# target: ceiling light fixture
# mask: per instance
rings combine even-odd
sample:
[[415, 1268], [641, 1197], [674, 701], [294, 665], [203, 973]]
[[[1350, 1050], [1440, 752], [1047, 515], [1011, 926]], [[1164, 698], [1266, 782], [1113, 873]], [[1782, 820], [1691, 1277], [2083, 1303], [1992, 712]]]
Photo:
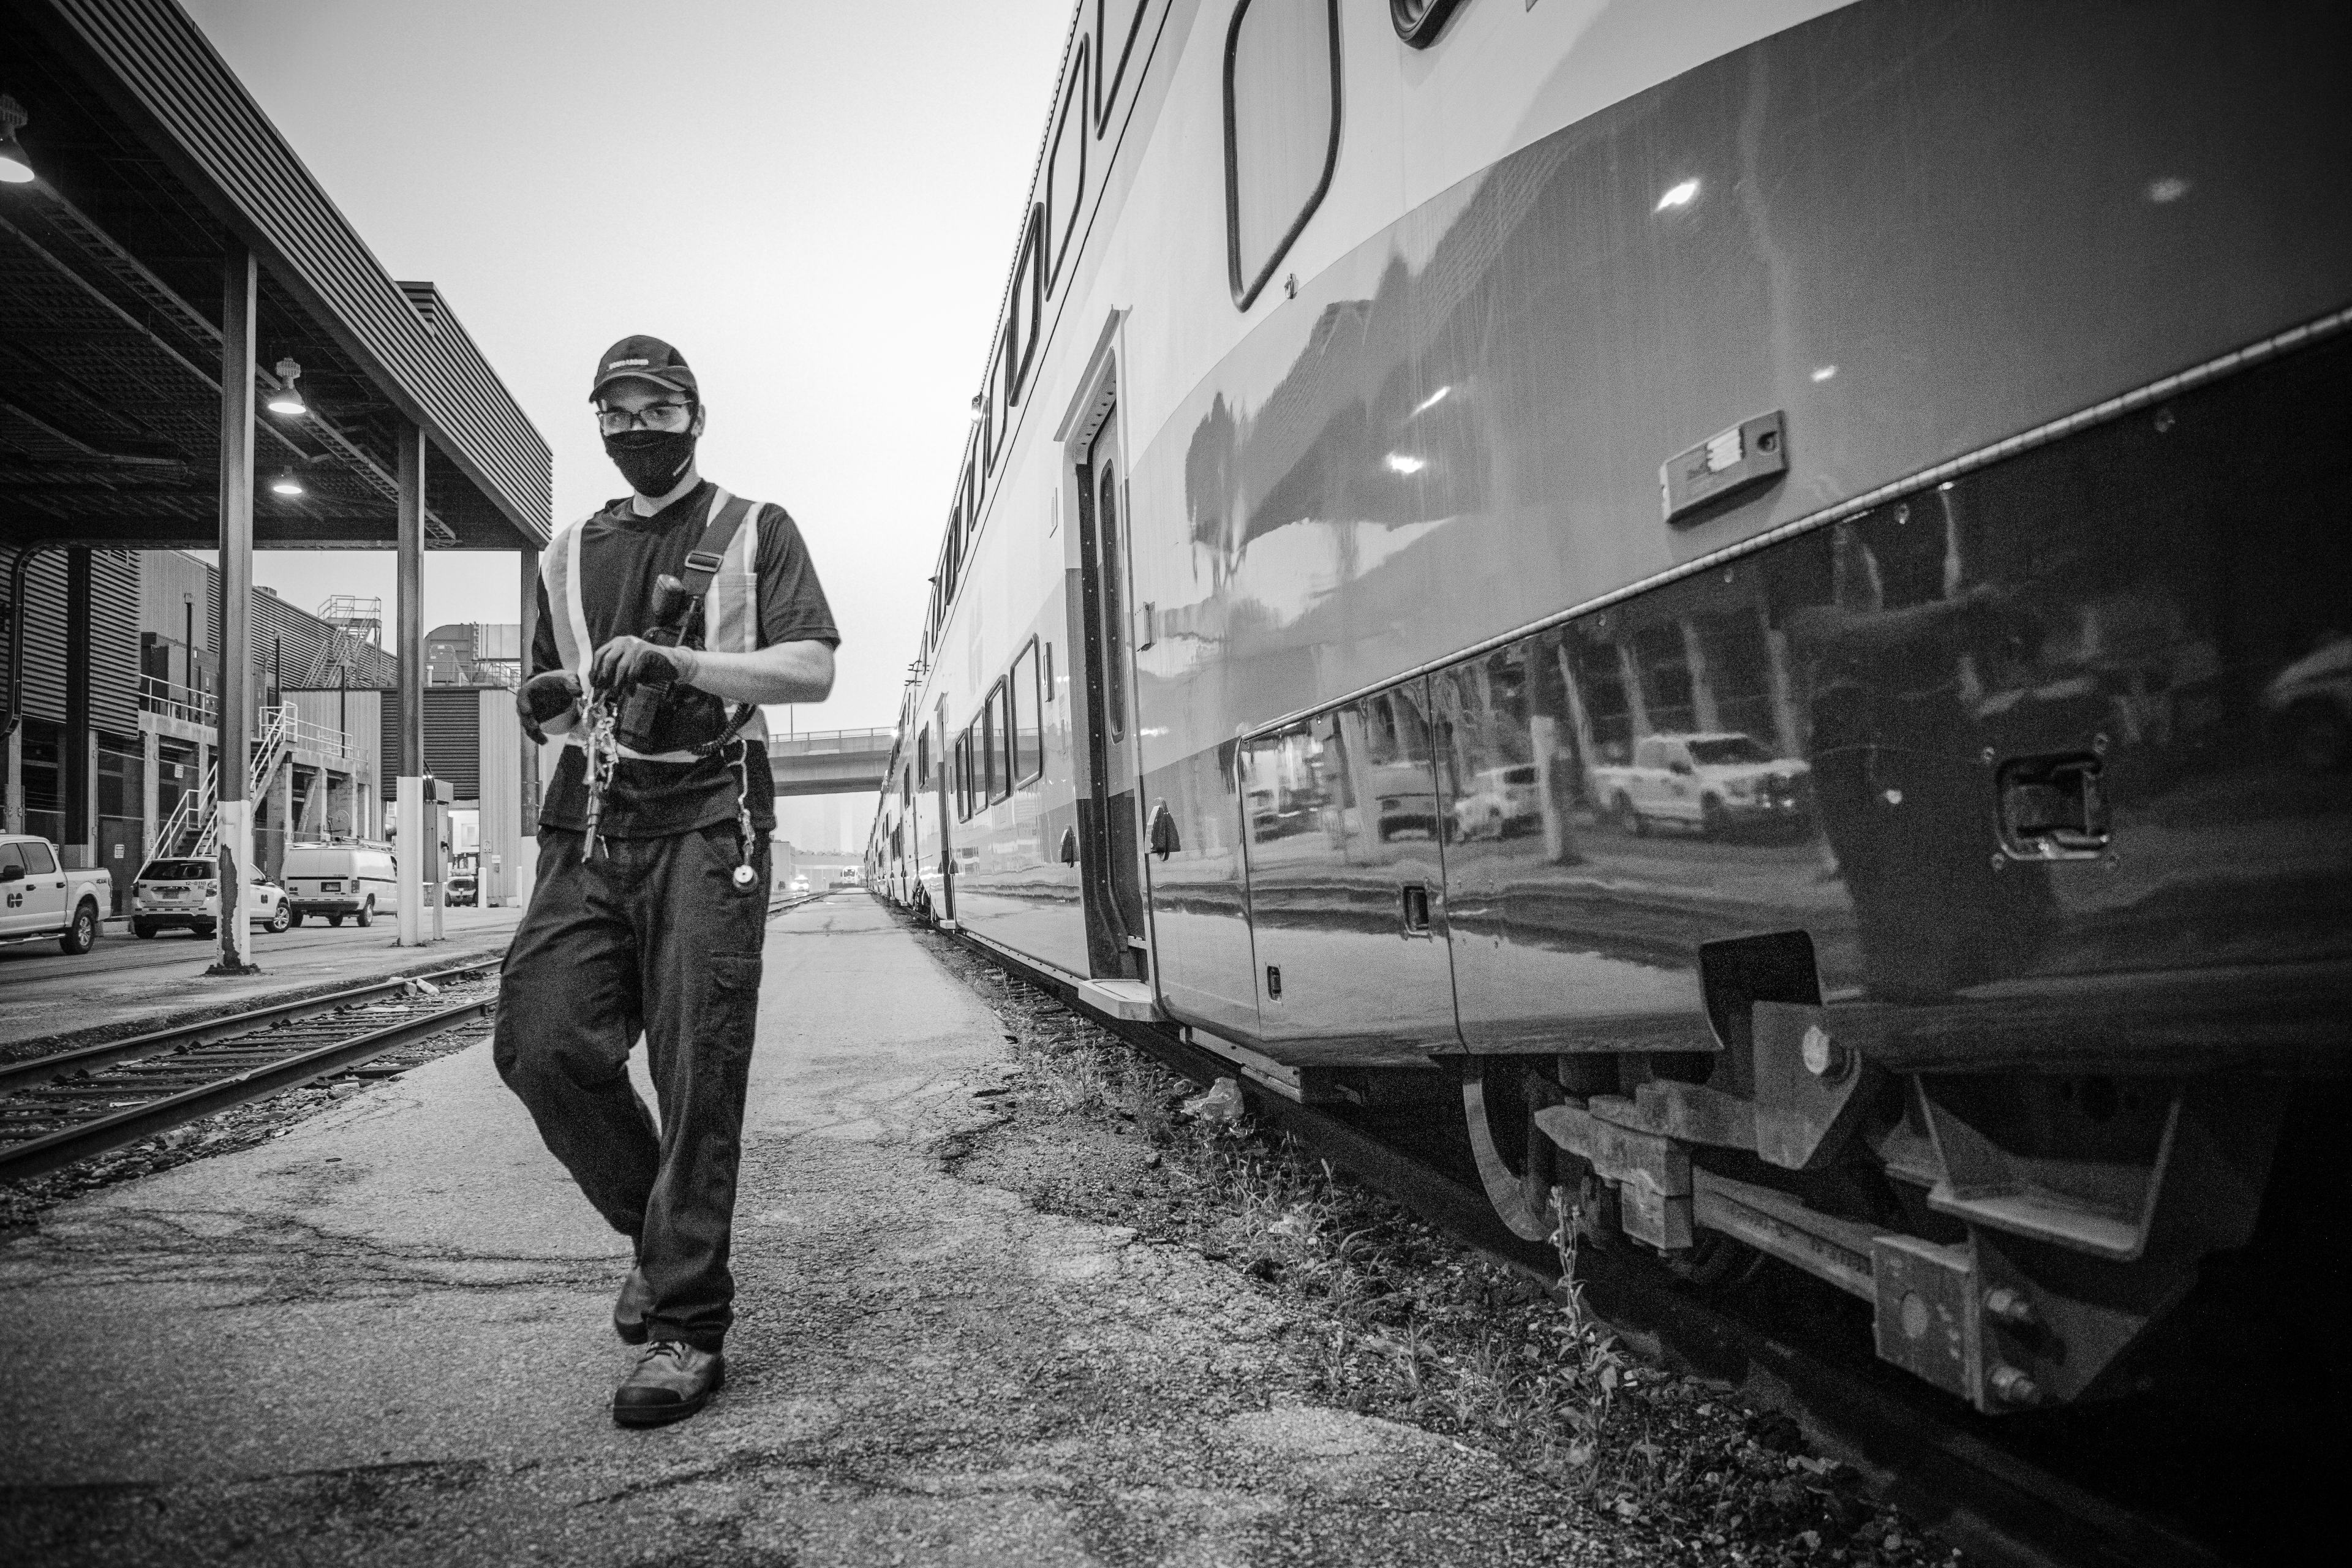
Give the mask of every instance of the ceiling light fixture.
[[274, 494], [293, 499], [307, 494], [306, 488], [291, 468], [279, 471], [269, 482], [269, 488]]
[[0, 94], [0, 183], [25, 184], [33, 182], [37, 176], [29, 156], [17, 138], [16, 131], [30, 119], [24, 108], [13, 96]]
[[302, 417], [310, 412], [297, 384], [302, 373], [299, 363], [289, 357], [279, 360], [274, 369], [281, 385], [268, 397], [266, 405], [272, 412], [287, 417]]
[[1673, 186], [1664, 193], [1653, 211], [1659, 213], [1685, 206], [1695, 199], [1700, 189], [1700, 181], [1689, 178]]

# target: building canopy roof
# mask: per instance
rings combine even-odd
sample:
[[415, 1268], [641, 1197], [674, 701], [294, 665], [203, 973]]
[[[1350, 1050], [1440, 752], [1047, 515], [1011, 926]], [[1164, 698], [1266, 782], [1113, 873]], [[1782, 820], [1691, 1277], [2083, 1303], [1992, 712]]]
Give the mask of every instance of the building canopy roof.
[[[259, 259], [257, 384], [266, 399], [282, 357], [299, 361], [307, 417], [257, 414], [255, 535], [262, 548], [388, 547], [396, 537], [395, 441], [404, 421], [428, 434], [426, 542], [434, 547], [537, 551], [549, 537], [551, 462], [549, 448], [432, 284], [392, 279], [189, 17], [170, 0], [0, 0], [0, 88], [28, 112], [20, 136], [39, 177], [31, 184], [0, 184], [0, 545], [53, 540], [135, 548], [207, 547], [216, 541], [224, 260], [240, 245]], [[269, 481], [292, 468], [303, 495], [276, 495]]]

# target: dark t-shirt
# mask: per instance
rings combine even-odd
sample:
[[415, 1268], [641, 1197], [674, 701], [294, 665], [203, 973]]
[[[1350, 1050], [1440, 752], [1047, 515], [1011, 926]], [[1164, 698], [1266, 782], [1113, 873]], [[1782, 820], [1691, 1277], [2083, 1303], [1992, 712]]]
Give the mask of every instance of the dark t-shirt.
[[[578, 586], [592, 649], [620, 635], [642, 636], [650, 626], [653, 584], [661, 574], [682, 575], [686, 555], [700, 544], [716, 487], [708, 481], [648, 518], [635, 514], [626, 497], [610, 503], [583, 525]], [[656, 837], [690, 832], [736, 818], [739, 795], [737, 748], [731, 745], [691, 765], [621, 760], [605, 794], [598, 831], [615, 837]], [[741, 525], [759, 528], [757, 563], [760, 647], [812, 639], [837, 647], [839, 638], [826, 599], [796, 524], [782, 508], [769, 504]], [[578, 831], [585, 828], [585, 750], [567, 744], [541, 806], [541, 826]], [[773, 794], [764, 749], [755, 742], [744, 745], [740, 763], [755, 830], [763, 836], [774, 826]], [[532, 675], [563, 667], [543, 578], [530, 664]], [[699, 644], [698, 616], [692, 643]]]

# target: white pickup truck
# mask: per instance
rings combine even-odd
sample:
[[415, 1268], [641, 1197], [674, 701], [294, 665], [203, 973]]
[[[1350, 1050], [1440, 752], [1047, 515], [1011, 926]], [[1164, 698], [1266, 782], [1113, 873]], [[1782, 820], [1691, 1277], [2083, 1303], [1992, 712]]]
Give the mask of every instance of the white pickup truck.
[[0, 944], [13, 944], [53, 936], [67, 955], [85, 954], [95, 943], [102, 913], [111, 899], [111, 876], [106, 869], [65, 870], [53, 845], [43, 837], [20, 835], [0, 835]]
[[1778, 758], [1750, 736], [1736, 732], [1656, 733], [1636, 742], [1631, 765], [1602, 765], [1591, 769], [1594, 793], [1622, 830], [1645, 837], [1654, 825], [1672, 823], [1714, 836], [1737, 827], [1782, 825], [1796, 829], [1807, 821], [1806, 762]]

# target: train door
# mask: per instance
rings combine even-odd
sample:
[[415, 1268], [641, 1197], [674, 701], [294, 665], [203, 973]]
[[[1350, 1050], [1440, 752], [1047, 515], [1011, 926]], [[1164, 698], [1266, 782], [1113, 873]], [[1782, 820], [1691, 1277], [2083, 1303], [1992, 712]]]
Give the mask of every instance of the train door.
[[1288, 1060], [1336, 1059], [1419, 1064], [1429, 1050], [1455, 1047], [1458, 1035], [1444, 893], [1445, 823], [1439, 798], [1426, 685], [1417, 680], [1252, 740], [1242, 748], [1237, 782], [1245, 819], [1250, 912], [1258, 976], [1259, 1036]]
[[1097, 976], [1150, 978], [1137, 822], [1138, 807], [1128, 609], [1124, 476], [1119, 460], [1118, 417], [1115, 405], [1101, 420], [1075, 478], [1078, 501], [1081, 577], [1080, 630], [1086, 687], [1085, 741], [1087, 785], [1078, 800], [1082, 880], [1090, 964]]
[[950, 733], [948, 728], [946, 700], [940, 700], [931, 733], [935, 742], [931, 773], [938, 842], [936, 868], [940, 889], [938, 907], [932, 911], [934, 918], [955, 918], [953, 846], [950, 830], [953, 815], [950, 809], [950, 794], [952, 767]]

